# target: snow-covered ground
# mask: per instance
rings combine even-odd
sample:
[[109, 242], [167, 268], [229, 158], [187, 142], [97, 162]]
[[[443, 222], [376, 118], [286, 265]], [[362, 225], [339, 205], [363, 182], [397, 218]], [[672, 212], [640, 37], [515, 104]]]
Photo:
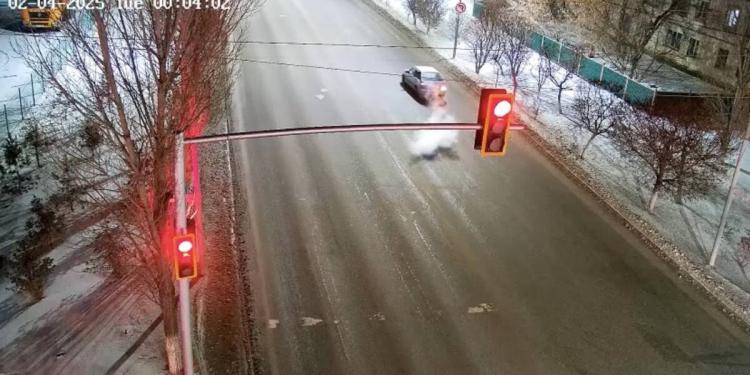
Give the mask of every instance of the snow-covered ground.
[[0, 124], [5, 132], [5, 112], [6, 110], [11, 132], [16, 132], [21, 120], [22, 110], [26, 116], [31, 106], [41, 104], [45, 101], [44, 97], [45, 86], [38, 75], [34, 74], [14, 48], [14, 43], [22, 43], [26, 40], [24, 34], [8, 30], [0, 29]]
[[[160, 313], [158, 307], [143, 294], [137, 292], [139, 282], [133, 277], [117, 280], [109, 279], [92, 265], [92, 253], [86, 249], [92, 238], [93, 227], [70, 237], [48, 254], [53, 260], [56, 267], [47, 285], [45, 298], [31, 305], [18, 294], [8, 290], [10, 283], [4, 279], [0, 284], [0, 373], [36, 373], [81, 374], [105, 373], [122, 357]], [[120, 373], [158, 373], [163, 367], [163, 360], [159, 348], [162, 331], [157, 327], [138, 350], [121, 365]]]
[[[666, 196], [658, 201], [655, 214], [648, 214], [646, 207], [649, 191], [636, 178], [636, 165], [624, 159], [606, 138], [598, 137], [586, 153], [586, 160], [578, 161], [572, 157], [566, 160], [571, 163], [575, 163], [604, 188], [618, 203], [657, 230], [661, 236], [675, 244], [686, 257], [701, 269], [706, 264], [716, 231], [728, 188], [731, 170], [721, 185], [705, 198], [687, 201], [684, 205], [679, 205]], [[741, 175], [729, 219], [717, 267], [719, 273], [747, 293], [750, 289], [750, 281], [743, 274], [733, 257], [738, 246], [740, 235], [746, 235], [750, 229], [750, 152], [744, 158]], [[474, 71], [474, 65], [470, 50], [464, 41], [460, 41], [456, 59], [451, 59], [453, 39], [452, 19], [455, 13], [450, 9], [447, 19], [438, 29], [426, 34], [420, 24], [415, 33], [427, 46], [436, 47], [434, 51], [449, 61], [465, 75], [485, 87], [511, 87], [510, 78], [499, 75], [492, 64], [485, 65], [478, 76]], [[528, 125], [547, 142], [574, 155], [586, 135], [574, 132], [569, 119], [557, 113], [557, 88], [548, 81], [542, 89], [541, 108], [537, 121], [530, 120]], [[539, 56], [533, 52], [520, 78], [517, 103], [529, 114], [536, 96], [536, 83], [533, 77], [534, 68], [539, 62]], [[408, 29], [415, 30], [401, 1], [372, 0]], [[563, 113], [575, 97], [575, 89], [562, 92]], [[470, 21], [473, 1], [465, 1], [468, 10], [462, 16], [464, 26]], [[586, 81], [573, 77], [571, 86], [588, 85]], [[749, 293], [740, 298], [747, 302]], [[451, 8], [456, 4], [449, 2]]]
[[[50, 312], [58, 313], [72, 302], [88, 294], [93, 289], [100, 285], [105, 278], [88, 271], [85, 261], [65, 270], [60, 270], [62, 264], [77, 252], [86, 240], [86, 232], [82, 232], [77, 235], [71, 237], [48, 254], [52, 259], [59, 272], [53, 275], [45, 291], [46, 297], [40, 301], [29, 306], [11, 320], [0, 326], [0, 350], [22, 335], [55, 318]], [[4, 279], [0, 285], [0, 304], [4, 304], [10, 298], [17, 294], [10, 290], [10, 280]]]

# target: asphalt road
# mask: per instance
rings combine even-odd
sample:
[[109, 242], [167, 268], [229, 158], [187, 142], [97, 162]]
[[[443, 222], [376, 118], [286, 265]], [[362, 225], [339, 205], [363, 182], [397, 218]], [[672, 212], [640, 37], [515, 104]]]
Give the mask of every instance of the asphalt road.
[[[481, 159], [473, 149], [473, 134], [462, 134], [454, 153], [431, 161], [415, 159], [407, 148], [414, 133], [319, 135], [244, 142], [234, 152], [240, 167], [234, 172], [251, 218], [240, 229], [253, 240], [246, 244], [252, 263], [258, 346], [265, 370], [279, 374], [750, 374], [749, 340], [696, 293], [671, 276], [656, 258], [520, 137], [512, 137], [508, 155], [501, 159]], [[234, 99], [237, 131], [315, 125], [428, 121], [431, 112], [401, 90], [397, 76], [242, 62]], [[411, 44], [409, 39], [361, 2], [337, 0], [271, 0], [249, 21], [245, 39], [307, 42]], [[243, 55], [245, 59], [395, 73], [415, 64], [436, 65], [423, 50], [405, 49], [246, 45]], [[478, 98], [457, 84], [449, 83], [448, 110], [456, 121], [474, 121]]]

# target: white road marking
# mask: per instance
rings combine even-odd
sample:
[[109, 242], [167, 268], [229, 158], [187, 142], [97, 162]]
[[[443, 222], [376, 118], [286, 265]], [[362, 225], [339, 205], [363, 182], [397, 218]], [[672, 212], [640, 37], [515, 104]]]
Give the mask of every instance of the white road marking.
[[326, 88], [321, 88], [320, 92], [323, 93], [327, 93], [329, 90]]
[[268, 322], [268, 327], [269, 329], [273, 329], [277, 327], [279, 323], [279, 320], [273, 319], [269, 319]]
[[319, 94], [315, 95], [316, 98], [320, 100], [323, 100], [325, 97], [326, 96], [322, 94]]
[[488, 303], [481, 303], [477, 306], [472, 306], [468, 308], [468, 313], [471, 314], [490, 312], [496, 311], [493, 305]]
[[314, 326], [319, 324], [323, 322], [323, 321], [324, 320], [310, 317], [304, 317], [300, 319], [302, 320], [302, 326]]
[[386, 318], [384, 314], [380, 312], [373, 313], [375, 314], [370, 315], [369, 320], [373, 320], [384, 321], [386, 320]]

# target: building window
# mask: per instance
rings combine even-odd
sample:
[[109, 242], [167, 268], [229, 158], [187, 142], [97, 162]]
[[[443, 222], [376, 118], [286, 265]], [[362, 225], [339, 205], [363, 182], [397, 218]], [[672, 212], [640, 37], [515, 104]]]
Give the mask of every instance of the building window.
[[703, 20], [704, 22], [709, 12], [709, 2], [707, 1], [701, 1], [698, 5], [696, 11], [696, 19]]
[[671, 30], [667, 30], [667, 38], [665, 42], [666, 45], [671, 48], [678, 50], [680, 49], [681, 41], [683, 36], [681, 33]]
[[736, 8], [735, 9], [731, 9], [727, 11], [726, 25], [730, 28], [736, 28], [739, 22], [740, 13], [740, 9]]
[[715, 68], [717, 68], [721, 69], [726, 67], [729, 51], [724, 49], [720, 48], [718, 52], [715, 64]]
[[697, 57], [698, 53], [699, 41], [694, 38], [689, 38], [689, 43], [687, 51], [687, 56], [690, 57]]
[[677, 0], [674, 10], [674, 13], [680, 16], [686, 17], [688, 16], [689, 8], [689, 1], [687, 0]]

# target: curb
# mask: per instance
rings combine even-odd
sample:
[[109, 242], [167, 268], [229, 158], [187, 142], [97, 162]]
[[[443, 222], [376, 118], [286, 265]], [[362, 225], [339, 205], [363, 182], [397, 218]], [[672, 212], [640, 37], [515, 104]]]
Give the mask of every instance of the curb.
[[[622, 205], [593, 180], [588, 175], [581, 167], [567, 159], [556, 147], [545, 140], [532, 127], [527, 127], [527, 131], [521, 134], [550, 161], [562, 168], [561, 171], [579, 186], [594, 196], [612, 216], [622, 223], [627, 230], [637, 235], [644, 245], [677, 272], [678, 277], [689, 280], [689, 284], [701, 292], [728, 317], [745, 331], [750, 333], [750, 312], [734, 301], [728, 293], [723, 292], [727, 286], [736, 287], [715, 272], [692, 262], [679, 248], [670, 241], [661, 236], [655, 228]], [[449, 60], [430, 48], [424, 49], [441, 64], [447, 67], [449, 72], [461, 83], [473, 92], [479, 94], [481, 90], [481, 85], [458, 68]], [[396, 28], [405, 33], [420, 47], [428, 47], [421, 38], [392, 15], [374, 0], [365, 0], [367, 4]], [[533, 120], [524, 110], [519, 117], [526, 123], [541, 126], [540, 122]]]

